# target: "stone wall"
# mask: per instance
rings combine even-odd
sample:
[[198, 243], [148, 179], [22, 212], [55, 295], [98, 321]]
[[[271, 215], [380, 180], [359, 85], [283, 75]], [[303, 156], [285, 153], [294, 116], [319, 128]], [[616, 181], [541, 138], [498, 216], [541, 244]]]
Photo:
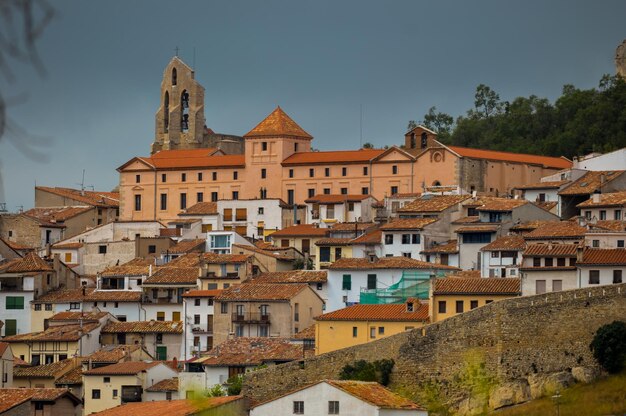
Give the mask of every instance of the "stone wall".
[[292, 362], [246, 375], [243, 393], [253, 400], [265, 400], [279, 396], [291, 390], [322, 379], [337, 378], [342, 366], [359, 359], [371, 361], [390, 357], [396, 361], [391, 380], [391, 387], [417, 394], [423, 382], [436, 382], [448, 387], [444, 391], [444, 400], [457, 403], [464, 398], [465, 392], [454, 388], [452, 381], [466, 364], [468, 351], [477, 352], [484, 358], [486, 371], [502, 383], [524, 379], [534, 374], [547, 374], [570, 370], [575, 367], [596, 367], [589, 346], [597, 327], [626, 317], [626, 284], [621, 284], [502, 300], [425, 327], [366, 344], [332, 352], [300, 362]]

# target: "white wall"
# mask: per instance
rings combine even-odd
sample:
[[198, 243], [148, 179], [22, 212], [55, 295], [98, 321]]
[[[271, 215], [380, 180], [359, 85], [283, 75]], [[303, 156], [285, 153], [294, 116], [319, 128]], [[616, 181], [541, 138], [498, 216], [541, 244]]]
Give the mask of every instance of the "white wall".
[[[407, 230], [405, 231], [387, 231], [383, 232], [382, 240], [383, 256], [395, 256], [399, 257], [404, 255], [407, 252], [411, 254], [411, 258], [420, 260], [420, 252], [424, 249], [423, 245], [424, 241], [424, 235], [422, 235], [420, 231], [416, 230], [411, 231]], [[402, 237], [403, 233], [409, 235], [409, 244], [402, 244]], [[393, 244], [388, 244], [385, 243], [387, 235], [393, 235]], [[414, 234], [419, 236], [419, 243], [413, 244], [412, 241]]]
[[602, 232], [600, 233], [587, 233], [585, 236], [585, 240], [584, 245], [588, 247], [593, 247], [594, 240], [597, 240], [597, 248], [609, 249], [612, 248], [618, 248], [618, 241], [621, 241], [621, 248], [624, 248], [626, 245], [626, 232]]
[[573, 168], [578, 169], [583, 169], [593, 171], [625, 170], [626, 170], [626, 147], [618, 150], [584, 160], [579, 161], [575, 160], [573, 162]]
[[[626, 266], [613, 266], [609, 267], [593, 266], [579, 266], [577, 271], [579, 279], [579, 287], [584, 288], [589, 287], [593, 287], [601, 285], [608, 285], [613, 284], [613, 270], [622, 270], [622, 282], [626, 282]], [[589, 270], [599, 270], [600, 282], [599, 284], [589, 284]]]
[[498, 257], [492, 257], [492, 251], [482, 251], [481, 277], [490, 277], [490, 269], [494, 269], [496, 274], [492, 277], [501, 277], [501, 269], [505, 268], [505, 277], [519, 277], [519, 267], [522, 262], [522, 251], [516, 251], [515, 258], [511, 257], [502, 257], [502, 252], [498, 250], [496, 253], [498, 253]]
[[[16, 328], [17, 334], [22, 334], [31, 332], [30, 303], [34, 298], [34, 292], [17, 291], [13, 292], [4, 290], [0, 292], [0, 319], [5, 322], [5, 324], [1, 329], [3, 337], [5, 334], [6, 326], [6, 320], [12, 319], [16, 320]], [[24, 309], [6, 309], [6, 300], [7, 296], [16, 297], [24, 297]]]
[[538, 280], [546, 280], [546, 292], [553, 292], [553, 281], [558, 280], [562, 280], [562, 290], [578, 289], [578, 279], [576, 270], [568, 271], [558, 270], [560, 271], [528, 271], [522, 272], [522, 296], [529, 296], [536, 295], [536, 285]]
[[[114, 317], [125, 316], [127, 321], [138, 321], [145, 320], [145, 314], [141, 309], [139, 302], [117, 302], [117, 308], [114, 301], [84, 302], [84, 311], [90, 311], [96, 308], [101, 311], [111, 313]], [[115, 291], [107, 291], [111, 293]]]
[[[198, 348], [193, 345], [193, 341], [196, 336], [200, 338], [200, 350], [204, 352], [207, 348], [208, 338], [212, 338], [212, 333], [207, 333], [208, 315], [214, 315], [214, 308], [213, 304], [209, 305], [210, 298], [205, 297], [193, 298], [185, 297], [183, 300], [183, 309], [185, 312], [185, 336], [186, 344], [185, 353], [182, 357], [186, 360], [193, 356], [192, 352]], [[200, 315], [200, 324], [194, 324], [194, 315]], [[195, 306], [195, 300], [200, 299], [200, 306]], [[195, 328], [198, 327], [202, 330], [198, 332], [193, 332], [193, 328]]]
[[[234, 225], [247, 225], [247, 230], [246, 235], [250, 237], [254, 236], [259, 239], [258, 226], [259, 222], [263, 222], [265, 230], [280, 230], [282, 227], [282, 210], [279, 199], [255, 199], [251, 200], [242, 199], [238, 200], [223, 200], [217, 201], [218, 210], [223, 226]], [[235, 212], [237, 208], [241, 209], [245, 208], [247, 211], [247, 217], [246, 221], [224, 221], [222, 214], [225, 208], [231, 208], [233, 213], [233, 219], [235, 216]], [[259, 208], [263, 208], [263, 213], [259, 213]]]

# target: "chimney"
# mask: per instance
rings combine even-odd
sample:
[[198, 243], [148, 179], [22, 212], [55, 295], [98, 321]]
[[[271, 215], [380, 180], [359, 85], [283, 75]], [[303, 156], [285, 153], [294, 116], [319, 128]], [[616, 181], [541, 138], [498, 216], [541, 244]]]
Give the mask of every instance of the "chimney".
[[576, 249], [576, 260], [577, 264], [583, 262], [584, 248], [585, 247], [581, 244], [579, 244]]
[[601, 194], [600, 192], [596, 190], [592, 195], [592, 201], [595, 205], [596, 204], [600, 203]]
[[149, 277], [152, 276], [152, 264], [150, 264], [149, 267]]

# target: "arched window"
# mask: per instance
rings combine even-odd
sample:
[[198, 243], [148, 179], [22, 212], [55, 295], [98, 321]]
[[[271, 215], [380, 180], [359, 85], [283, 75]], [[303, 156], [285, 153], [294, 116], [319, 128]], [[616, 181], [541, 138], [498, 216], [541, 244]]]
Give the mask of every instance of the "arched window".
[[188, 108], [189, 106], [189, 93], [185, 90], [184, 90], [181, 95], [181, 108], [184, 109]]
[[181, 131], [186, 133], [189, 129], [189, 93], [185, 90], [183, 90], [180, 97], [181, 119]]
[[441, 186], [441, 183], [437, 180], [435, 180], [432, 185], [433, 186]]
[[416, 139], [415, 134], [416, 133], [412, 132], [410, 138], [410, 148], [412, 148], [412, 149], [416, 147]]
[[169, 94], [166, 90], [164, 97], [163, 105], [164, 111], [163, 120], [164, 118], [164, 132], [168, 132], [169, 126]]
[[176, 68], [173, 68], [172, 71], [172, 84], [173, 86], [177, 85], [177, 72]]
[[426, 148], [428, 143], [427, 140], [427, 133], [425, 132], [424, 131], [421, 135], [421, 148]]

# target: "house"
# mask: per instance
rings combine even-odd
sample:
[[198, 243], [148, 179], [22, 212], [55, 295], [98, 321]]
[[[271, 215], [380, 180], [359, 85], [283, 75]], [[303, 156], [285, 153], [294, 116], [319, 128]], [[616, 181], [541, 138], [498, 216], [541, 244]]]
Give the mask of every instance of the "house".
[[93, 191], [60, 187], [51, 187], [35, 186], [35, 207], [41, 208], [46, 207], [90, 206], [94, 208], [95, 220], [94, 225], [101, 225], [116, 221], [119, 216], [119, 192]]
[[129, 414], [137, 416], [145, 415], [156, 416], [199, 416], [212, 414], [219, 415], [241, 415], [245, 414], [247, 406], [245, 400], [242, 396], [225, 396], [221, 397], [205, 397], [192, 402], [185, 399], [155, 402], [151, 401], [147, 402], [125, 403], [116, 407], [93, 414], [95, 416], [128, 416]]
[[367, 257], [370, 255], [374, 255], [378, 257], [383, 257], [382, 232], [379, 228], [369, 230], [365, 233], [351, 241], [352, 255], [354, 257]]
[[419, 192], [414, 192], [410, 193], [400, 193], [387, 196], [383, 200], [373, 204], [376, 210], [375, 219], [378, 222], [386, 222], [393, 217], [397, 217], [397, 210], [409, 203], [421, 197], [423, 195]]
[[421, 406], [388, 390], [376, 382], [369, 382], [346, 380], [324, 380], [291, 392], [287, 394], [266, 402], [254, 405], [250, 411], [250, 416], [267, 416], [293, 414], [312, 414], [316, 415], [329, 414], [356, 414], [364, 416], [395, 415], [427, 416], [428, 412]]
[[178, 375], [177, 371], [161, 362], [155, 361], [147, 362], [139, 361], [137, 362], [124, 362], [102, 367], [96, 368], [83, 372], [84, 393], [84, 411], [86, 415], [115, 407], [124, 404], [144, 401], [145, 395], [144, 391], [149, 387], [162, 380], [170, 379]]
[[607, 220], [605, 221], [597, 221], [593, 224], [589, 224], [589, 230], [585, 233], [584, 243], [585, 247], [602, 248], [606, 249], [611, 248], [625, 248], [626, 236], [626, 221]]
[[26, 388], [56, 388], [56, 381], [70, 372], [76, 369], [80, 369], [81, 365], [80, 358], [74, 357], [60, 361], [42, 365], [14, 368], [14, 382], [13, 387]]
[[93, 292], [96, 289], [83, 287], [78, 289], [60, 289], [49, 292], [30, 302], [31, 331], [35, 332], [44, 330], [44, 325], [45, 321], [60, 312], [71, 311], [79, 311], [83, 309], [83, 303], [87, 295]]
[[590, 171], [581, 177], [567, 185], [566, 187], [558, 192], [559, 198], [559, 213], [562, 219], [568, 219], [579, 214], [578, 204], [582, 203], [592, 197], [593, 193], [606, 193], [620, 191], [626, 189], [626, 175], [624, 170], [617, 170], [613, 171]]
[[0, 389], [0, 414], [5, 415], [39, 415], [41, 414], [53, 416], [81, 416], [83, 407], [80, 399], [71, 393], [68, 389], [54, 388], [10, 388], [8, 389]]
[[481, 270], [482, 255], [480, 250], [485, 246], [496, 239], [501, 230], [500, 224], [485, 224], [478, 223], [457, 228], [455, 232], [458, 234], [459, 258], [459, 267], [465, 270], [470, 269]]
[[612, 220], [621, 221], [625, 218], [626, 212], [626, 191], [616, 191], [618, 192], [602, 193], [594, 193], [591, 198], [577, 205], [580, 210], [582, 216], [588, 221], [597, 220]]
[[121, 322], [113, 322], [108, 324], [102, 328], [101, 346], [135, 345], [139, 345], [157, 360], [171, 360], [183, 357], [183, 321], [159, 321], [151, 320], [149, 321]]
[[486, 198], [480, 206], [476, 207], [478, 214], [480, 223], [488, 223], [492, 224], [497, 223], [501, 225], [502, 232], [508, 232], [510, 227], [521, 222], [535, 220], [556, 221], [560, 220], [558, 216], [526, 200], [522, 199], [490, 198]]
[[0, 388], [7, 388], [13, 386], [14, 357], [10, 344], [5, 342], [0, 342]]
[[326, 307], [326, 312], [331, 312], [356, 303], [377, 303], [379, 296], [392, 297], [398, 302], [404, 302], [407, 298], [421, 296], [426, 300], [428, 289], [428, 281], [432, 275], [460, 270], [454, 267], [423, 262], [419, 260], [406, 257], [383, 257], [379, 258], [372, 256], [367, 258], [343, 258], [338, 260], [328, 268], [328, 287]]
[[246, 239], [246, 238], [235, 231], [210, 231], [206, 233], [207, 237], [207, 252], [219, 254], [228, 254], [232, 253], [232, 247], [234, 244], [243, 245], [252, 245]]
[[463, 213], [462, 203], [472, 197], [469, 195], [437, 195], [427, 194], [420, 197], [398, 209], [396, 214], [401, 218], [431, 218], [435, 217], [439, 219], [444, 223], [450, 223], [460, 218]]
[[450, 265], [455, 267], [459, 267], [459, 258], [458, 239], [444, 241], [439, 243], [435, 242], [431, 242], [430, 246], [425, 245], [426, 248], [420, 252], [422, 260], [431, 263], [446, 265]]
[[522, 264], [520, 268], [522, 283], [522, 294], [525, 296], [578, 288], [579, 287], [577, 272], [577, 253], [580, 245], [572, 243], [568, 244], [563, 243], [559, 244], [555, 243], [535, 244], [529, 240], [528, 244], [523, 254]]
[[163, 321], [167, 319], [173, 321], [180, 321], [183, 310], [183, 295], [186, 291], [200, 288], [199, 277], [202, 270], [198, 267], [160, 267], [142, 283], [143, 297], [142, 301], [147, 320], [152, 320]]
[[625, 157], [626, 153], [626, 148], [622, 148], [617, 150], [603, 154], [596, 152], [586, 155], [573, 158], [573, 167], [579, 169], [583, 169], [591, 171], [602, 170], [622, 170], [626, 169]]
[[[331, 225], [328, 237], [319, 239], [315, 242], [314, 263], [314, 268], [317, 270], [327, 269], [330, 264], [343, 257], [349, 258], [358, 257], [364, 257], [365, 255], [376, 251], [376, 246], [380, 247], [381, 241], [381, 235], [377, 227], [374, 223], [352, 222], [354, 223], [338, 223]], [[383, 250], [378, 250], [381, 254]]]
[[231, 336], [240, 337], [290, 337], [299, 332], [300, 328], [306, 328], [314, 323], [313, 318], [321, 314], [324, 302], [318, 294], [307, 284], [244, 283], [238, 286], [228, 288], [215, 298], [214, 333], [214, 344], [218, 345]]
[[212, 348], [213, 344], [214, 314], [214, 298], [221, 293], [222, 290], [215, 289], [213, 290], [191, 290], [183, 294], [183, 304], [185, 328], [184, 327], [185, 347], [185, 352], [182, 358], [186, 360]]
[[436, 218], [416, 218], [396, 219], [380, 227], [383, 239], [383, 255], [390, 257], [397, 257], [401, 256], [420, 259], [420, 253], [426, 247], [438, 242], [448, 241], [448, 225], [443, 223]]
[[326, 302], [327, 298], [327, 271], [297, 270], [291, 270], [293, 271], [264, 273], [254, 277], [252, 280], [253, 283], [270, 283], [274, 284], [278, 283], [283, 284], [299, 284], [306, 283], [312, 289]]
[[526, 247], [526, 243], [523, 237], [519, 235], [509, 235], [500, 237], [480, 249], [482, 253], [481, 274], [484, 277], [519, 277], [519, 268], [522, 262], [522, 253]]
[[201, 356], [185, 362], [185, 371], [179, 374], [179, 395], [187, 397], [195, 391], [209, 389], [215, 385], [224, 384], [232, 377], [251, 371], [262, 365], [271, 366], [296, 360], [302, 360], [305, 356], [305, 350], [302, 343], [293, 342], [283, 338], [271, 338], [240, 337], [227, 340]]
[[190, 239], [188, 240], [181, 240], [173, 246], [167, 249], [165, 253], [163, 253], [161, 257], [164, 263], [168, 263], [172, 260], [185, 254], [192, 253], [201, 253], [205, 252], [206, 244], [206, 239]]
[[274, 245], [281, 247], [293, 247], [305, 255], [314, 256], [315, 252], [312, 249], [317, 241], [328, 236], [329, 232], [328, 228], [319, 227], [313, 224], [298, 224], [272, 233], [270, 237]]
[[622, 248], [605, 249], [589, 248], [582, 249], [577, 249], [578, 259], [576, 263], [578, 270], [578, 287], [591, 287], [599, 285], [619, 284], [625, 281], [623, 276], [626, 272], [626, 250]]
[[[284, 227], [283, 217], [285, 211], [287, 217], [293, 218], [292, 207], [286, 204], [283, 200], [276, 198], [233, 199], [221, 199], [216, 202], [218, 211], [221, 215], [222, 229], [236, 231], [239, 235], [263, 240], [274, 231]], [[288, 223], [293, 224], [293, 219]]]
[[549, 221], [547, 222], [540, 222], [533, 230], [523, 234], [528, 244], [554, 243], [569, 244], [578, 244], [584, 241], [585, 235], [588, 230], [584, 227], [573, 221], [565, 221], [555, 222]]
[[174, 377], [174, 378], [162, 380], [154, 384], [146, 389], [146, 393], [145, 400], [147, 402], [160, 401], [167, 400], [167, 401], [179, 399], [179, 382], [178, 377]]
[[428, 303], [423, 303], [416, 299], [410, 298], [405, 303], [397, 304], [360, 304], [351, 306], [321, 315], [315, 318], [316, 322], [315, 333], [315, 351], [316, 355], [369, 342], [412, 329], [421, 327], [429, 322], [429, 308]]
[[85, 311], [97, 310], [109, 312], [120, 321], [128, 321], [146, 319], [145, 309], [141, 309], [142, 292], [135, 290], [95, 290], [86, 293], [83, 304]]
[[430, 312], [431, 322], [437, 322], [450, 317], [485, 305], [495, 301], [521, 295], [521, 284], [519, 278], [506, 278], [492, 277], [488, 278], [474, 277], [458, 277], [451, 276], [444, 278], [434, 279], [431, 284], [431, 291]]
[[290, 247], [276, 247], [270, 244], [264, 243], [264, 246], [232, 245], [233, 254], [250, 255], [255, 257], [255, 263], [262, 272], [277, 272], [289, 270], [293, 270], [297, 262], [303, 264], [304, 260], [303, 254], [294, 248]]
[[260, 268], [258, 263], [253, 255], [247, 254], [225, 254], [205, 253], [201, 259], [202, 275], [200, 279], [200, 289], [206, 290], [223, 289], [242, 283], [250, 275]]
[[[320, 194], [311, 196], [304, 201], [307, 207], [306, 224], [320, 224], [320, 226], [331, 226], [336, 223], [351, 222], [370, 222], [374, 219], [372, 204], [376, 202], [376, 199], [369, 195], [360, 194], [352, 195], [344, 193], [342, 188], [342, 194]], [[346, 193], [348, 188], [345, 188]]]
[[199, 219], [201, 223], [201, 233], [206, 233], [213, 230], [223, 230], [221, 219], [218, 213], [217, 202], [199, 202], [179, 212], [178, 216], [182, 219]]

